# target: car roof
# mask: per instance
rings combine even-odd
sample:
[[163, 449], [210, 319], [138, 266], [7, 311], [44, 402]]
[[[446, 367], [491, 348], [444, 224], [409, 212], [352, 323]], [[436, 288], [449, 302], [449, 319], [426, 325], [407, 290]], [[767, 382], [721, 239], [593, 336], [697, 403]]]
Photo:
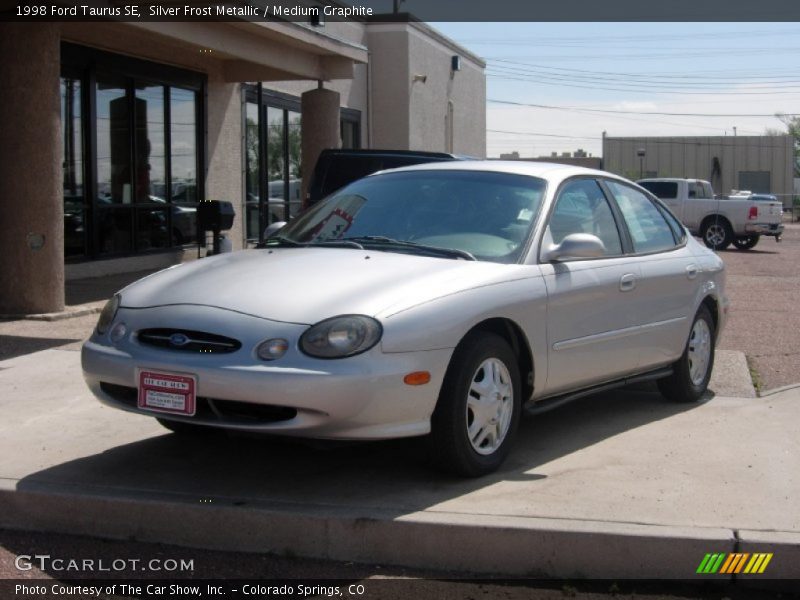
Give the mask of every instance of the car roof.
[[563, 164], [543, 162], [509, 161], [494, 160], [470, 160], [466, 161], [459, 161], [427, 163], [392, 169], [388, 169], [379, 173], [415, 171], [438, 171], [442, 170], [452, 171], [459, 170], [493, 172], [515, 174], [550, 179], [564, 179], [574, 176], [600, 176], [623, 180], [624, 179], [609, 172]]
[[699, 179], [693, 178], [668, 178], [650, 178], [638, 179], [637, 182], [680, 182], [684, 181], [689, 182], [695, 182], [710, 183], [706, 180]]

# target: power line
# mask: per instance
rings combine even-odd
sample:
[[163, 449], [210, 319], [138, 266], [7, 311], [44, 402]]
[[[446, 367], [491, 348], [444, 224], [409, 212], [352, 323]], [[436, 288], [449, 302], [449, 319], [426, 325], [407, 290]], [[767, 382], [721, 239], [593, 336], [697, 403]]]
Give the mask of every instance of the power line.
[[[762, 117], [776, 117], [775, 113], [766, 114], [722, 113], [686, 113], [674, 112], [618, 110], [575, 107], [546, 105], [542, 104], [526, 103], [506, 100], [492, 99], [486, 99], [490, 103], [539, 108], [543, 109], [612, 114], [629, 114], [652, 115], [675, 116], [706, 117], [735, 117], [739, 118]], [[780, 113], [786, 116], [800, 116], [800, 113], [787, 113]]]
[[581, 85], [573, 83], [566, 83], [561, 79], [542, 76], [535, 79], [528, 77], [520, 77], [510, 76], [506, 73], [498, 73], [489, 71], [487, 77], [512, 81], [519, 81], [559, 87], [566, 87], [584, 89], [631, 92], [645, 92], [655, 94], [707, 95], [712, 93], [719, 96], [764, 95], [770, 96], [787, 94], [792, 95], [800, 94], [800, 91], [746, 91], [724, 92], [711, 89], [700, 91], [693, 91], [677, 88], [665, 90], [654, 89], [649, 87], [637, 86], [622, 83], [616, 84], [627, 87], [613, 87], [598, 85]]
[[[704, 80], [721, 78], [730, 79], [712, 74], [696, 74], [692, 75], [680, 74], [671, 74], [670, 72], [658, 73], [649, 71], [645, 74], [624, 72], [577, 69], [565, 67], [557, 67], [533, 63], [518, 61], [497, 59], [492, 62], [499, 62], [522, 67], [529, 67], [535, 69], [543, 69], [561, 72], [607, 76], [621, 76], [647, 78], [652, 78], [656, 75], [658, 78], [679, 79], [691, 79], [695, 78]], [[753, 79], [766, 78], [770, 79], [777, 78], [789, 78], [795, 80], [800, 78], [799, 74], [783, 75], [765, 75], [762, 70], [760, 75], [750, 75], [746, 78]], [[785, 73], [785, 69], [779, 69], [780, 73]], [[719, 73], [723, 71], [715, 71], [715, 73]], [[728, 72], [739, 72], [738, 70]]]

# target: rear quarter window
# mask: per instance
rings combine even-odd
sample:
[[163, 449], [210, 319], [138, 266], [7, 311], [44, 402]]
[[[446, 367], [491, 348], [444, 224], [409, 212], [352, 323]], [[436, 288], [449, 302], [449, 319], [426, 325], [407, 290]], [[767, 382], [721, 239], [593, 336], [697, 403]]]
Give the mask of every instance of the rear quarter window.
[[653, 181], [651, 182], [642, 182], [639, 184], [657, 197], [663, 199], [673, 199], [677, 198], [678, 192], [678, 186], [677, 182], [657, 182]]

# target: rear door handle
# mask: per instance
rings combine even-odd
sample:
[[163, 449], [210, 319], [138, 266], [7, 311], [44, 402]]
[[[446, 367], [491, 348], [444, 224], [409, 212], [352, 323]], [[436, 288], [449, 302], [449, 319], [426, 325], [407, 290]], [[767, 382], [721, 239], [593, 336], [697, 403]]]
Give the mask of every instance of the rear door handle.
[[698, 274], [698, 269], [696, 265], [692, 264], [690, 264], [685, 268], [687, 279], [692, 280], [696, 278]]
[[628, 273], [623, 275], [620, 279], [619, 287], [620, 291], [624, 292], [631, 291], [636, 288], [636, 275], [632, 273]]

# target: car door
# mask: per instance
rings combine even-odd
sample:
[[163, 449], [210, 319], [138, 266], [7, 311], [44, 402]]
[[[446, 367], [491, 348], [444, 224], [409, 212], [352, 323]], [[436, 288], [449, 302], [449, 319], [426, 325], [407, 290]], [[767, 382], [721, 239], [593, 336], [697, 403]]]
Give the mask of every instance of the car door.
[[682, 353], [694, 315], [694, 309], [698, 292], [700, 267], [697, 260], [686, 245], [686, 233], [674, 217], [655, 201], [634, 187], [618, 181], [604, 180], [606, 186], [618, 207], [631, 238], [633, 257], [640, 269], [638, 291], [646, 301], [640, 305], [641, 333], [639, 337], [638, 370], [645, 370], [672, 363]]
[[[615, 214], [601, 187], [595, 178], [577, 178], [565, 182], [559, 190], [544, 231], [540, 253], [540, 264], [548, 294], [547, 321], [548, 367], [546, 387], [543, 395], [548, 396], [614, 379], [636, 370], [638, 349], [635, 337], [637, 333], [640, 271], [638, 265], [625, 257], [619, 215]], [[605, 255], [589, 259], [561, 259], [556, 262], [544, 262], [548, 249], [572, 233], [587, 233], [598, 236], [605, 245]]]

